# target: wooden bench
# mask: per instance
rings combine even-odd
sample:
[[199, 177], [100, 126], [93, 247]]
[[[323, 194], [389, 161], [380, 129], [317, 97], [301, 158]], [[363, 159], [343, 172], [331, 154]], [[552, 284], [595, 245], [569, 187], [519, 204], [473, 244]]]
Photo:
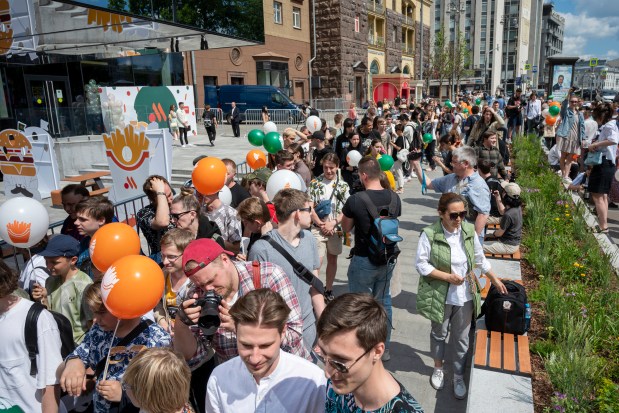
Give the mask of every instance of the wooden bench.
[[[97, 171], [80, 175], [65, 177], [62, 181], [79, 183], [89, 189], [90, 196], [102, 195], [109, 192], [109, 188], [105, 187], [101, 179], [102, 177], [110, 175], [110, 171]], [[51, 196], [52, 206], [62, 206], [61, 190], [51, 190]]]
[[474, 361], [474, 367], [484, 369], [498, 371], [503, 373], [527, 376], [531, 377], [531, 365], [529, 349], [529, 341], [528, 336], [517, 335], [479, 329], [476, 333], [476, 339]]
[[[482, 300], [485, 300], [492, 285], [490, 281], [486, 276], [482, 276], [481, 278], [486, 280], [485, 286], [484, 287], [481, 291], [481, 296]], [[512, 281], [521, 285], [523, 285], [523, 283], [521, 279], [500, 278], [501, 281]]]
[[486, 229], [489, 230], [496, 230], [500, 228], [500, 224], [496, 223], [498, 224], [487, 223], [486, 225]]
[[521, 254], [520, 249], [515, 252], [516, 253], [510, 254], [495, 254], [485, 253], [485, 256], [489, 258], [499, 259], [512, 260], [520, 260], [521, 258]]
[[[61, 190], [52, 190], [51, 192], [51, 196], [52, 206], [62, 206], [62, 203]], [[104, 188], [89, 191], [90, 196], [96, 196], [105, 194], [109, 192], [109, 188], [107, 187], [102, 187]]]

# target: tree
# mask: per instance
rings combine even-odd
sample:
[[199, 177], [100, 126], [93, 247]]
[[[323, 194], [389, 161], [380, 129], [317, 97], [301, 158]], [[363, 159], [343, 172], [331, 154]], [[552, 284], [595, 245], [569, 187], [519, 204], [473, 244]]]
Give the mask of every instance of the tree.
[[[456, 92], [459, 92], [460, 82], [461, 79], [472, 75], [472, 71], [469, 69], [471, 64], [471, 55], [464, 36], [461, 32], [459, 35], [457, 41], [453, 44], [452, 51], [451, 70], [452, 74], [451, 78], [457, 88]], [[452, 96], [452, 101], [456, 97]]]
[[446, 40], [444, 26], [435, 36], [434, 45], [429, 59], [426, 77], [429, 87], [429, 79], [431, 78], [439, 81], [439, 100], [441, 97], [442, 85], [447, 80], [450, 73], [449, 62], [450, 58]]

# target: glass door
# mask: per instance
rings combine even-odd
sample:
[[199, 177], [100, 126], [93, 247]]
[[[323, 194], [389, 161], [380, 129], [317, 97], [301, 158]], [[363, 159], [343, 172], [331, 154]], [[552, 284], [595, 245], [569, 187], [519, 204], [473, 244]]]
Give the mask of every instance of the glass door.
[[68, 78], [64, 77], [55, 77], [25, 76], [28, 98], [30, 109], [30, 116], [28, 120], [21, 120], [29, 126], [39, 126], [46, 130], [54, 137], [63, 137], [73, 135], [72, 121], [73, 117], [71, 111], [71, 99]]

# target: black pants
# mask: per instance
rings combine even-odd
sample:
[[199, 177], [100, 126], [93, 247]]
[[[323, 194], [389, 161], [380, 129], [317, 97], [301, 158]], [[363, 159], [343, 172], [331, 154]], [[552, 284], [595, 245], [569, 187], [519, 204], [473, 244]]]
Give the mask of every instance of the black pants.
[[190, 400], [199, 413], [206, 413], [205, 406], [208, 380], [215, 366], [215, 356], [191, 373], [190, 391], [191, 395]]
[[436, 167], [436, 163], [434, 159], [436, 142], [437, 141], [433, 140], [432, 141], [428, 143], [424, 151], [427, 162], [428, 160], [429, 166], [433, 169], [437, 168]]
[[233, 133], [234, 137], [240, 137], [240, 123], [237, 121], [232, 120], [231, 123]]
[[209, 140], [211, 143], [215, 141], [216, 137], [216, 130], [215, 126], [209, 126], [211, 127], [207, 127], [206, 129], [208, 136]]
[[[186, 145], [188, 144], [187, 129], [188, 128], [180, 127], [179, 126], [179, 131], [180, 141], [181, 145]], [[184, 137], [184, 141], [183, 139]]]

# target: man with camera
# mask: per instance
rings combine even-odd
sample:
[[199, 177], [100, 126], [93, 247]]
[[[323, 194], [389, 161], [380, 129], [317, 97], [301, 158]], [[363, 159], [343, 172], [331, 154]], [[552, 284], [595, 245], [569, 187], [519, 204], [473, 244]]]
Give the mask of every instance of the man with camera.
[[198, 239], [191, 242], [183, 253], [183, 270], [192, 283], [180, 308], [175, 325], [175, 348], [183, 354], [191, 367], [197, 367], [210, 358], [214, 349], [219, 361], [225, 361], [238, 355], [235, 331], [235, 326], [229, 314], [230, 307], [241, 296], [252, 290], [263, 287], [272, 289], [284, 298], [291, 311], [287, 321], [282, 347], [286, 351], [307, 358], [308, 354], [302, 342], [302, 319], [298, 298], [287, 276], [280, 267], [268, 262], [255, 263], [234, 261], [232, 253], [224, 249], [212, 239]]

